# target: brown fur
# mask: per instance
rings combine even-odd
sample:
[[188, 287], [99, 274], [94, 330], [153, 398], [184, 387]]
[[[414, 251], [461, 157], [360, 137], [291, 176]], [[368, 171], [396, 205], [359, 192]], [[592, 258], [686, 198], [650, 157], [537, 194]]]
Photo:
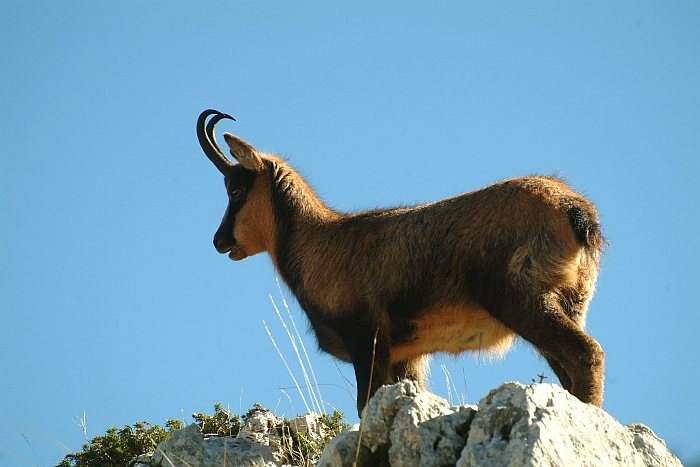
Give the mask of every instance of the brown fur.
[[[429, 355], [436, 352], [458, 354], [467, 350], [501, 355], [507, 351], [517, 334], [534, 345], [548, 361], [564, 387], [584, 402], [602, 405], [604, 355], [596, 341], [584, 333], [585, 315], [594, 290], [603, 243], [596, 210], [586, 199], [569, 189], [562, 181], [542, 176], [508, 180], [465, 195], [421, 206], [340, 215], [323, 204], [301, 177], [278, 158], [258, 154], [253, 147], [230, 134], [224, 135], [234, 157], [245, 166], [234, 165], [225, 172], [230, 205], [214, 240], [218, 251], [236, 260], [267, 250], [277, 269], [307, 314], [321, 349], [354, 365], [358, 384], [358, 409], [365, 407], [367, 390], [372, 394], [380, 386], [407, 376], [423, 383]], [[374, 375], [371, 389], [368, 380], [374, 352]], [[378, 337], [375, 349], [372, 344], [376, 332]]]

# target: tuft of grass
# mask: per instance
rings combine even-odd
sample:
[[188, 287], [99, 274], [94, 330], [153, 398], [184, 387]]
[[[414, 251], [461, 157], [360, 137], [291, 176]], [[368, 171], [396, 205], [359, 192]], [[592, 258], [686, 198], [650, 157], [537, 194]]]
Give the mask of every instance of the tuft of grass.
[[[455, 405], [453, 398], [452, 389], [454, 389], [454, 394], [456, 401], [456, 405], [467, 405], [467, 400], [466, 393], [461, 395], [460, 396], [451, 374], [445, 365], [441, 364], [441, 369], [445, 375], [447, 395], [446, 399], [450, 405]], [[466, 389], [466, 376], [464, 384]]]
[[[28, 426], [19, 423], [12, 420], [0, 417], [0, 430], [16, 437], [23, 438], [40, 464], [38, 464], [14, 451], [4, 446], [0, 445], [0, 450], [10, 454], [30, 465], [40, 467], [45, 465], [36, 449], [33, 448], [37, 447], [59, 456], [72, 452], [69, 448], [62, 443], [47, 434]], [[45, 442], [36, 440], [41, 437]], [[5, 428], [1, 425], [6, 425], [11, 428]], [[24, 432], [27, 432], [30, 436], [29, 438]]]
[[[296, 355], [304, 380], [304, 386], [300, 385], [270, 331], [264, 319], [263, 325], [273, 345], [277, 351], [293, 381], [305, 406], [308, 413], [312, 413], [326, 414], [325, 405], [317, 379], [307, 351], [300, 333], [299, 332], [283, 293], [278, 279], [276, 281], [278, 290], [289, 319], [296, 334], [292, 334], [275, 301], [271, 295], [269, 297], [273, 307], [282, 325], [285, 330]], [[302, 391], [302, 387], [306, 388], [308, 392], [308, 402]], [[300, 346], [307, 363], [305, 364], [300, 352], [299, 348]], [[306, 366], [306, 364], [309, 368], [308, 372]], [[310, 381], [313, 377], [313, 383]]]

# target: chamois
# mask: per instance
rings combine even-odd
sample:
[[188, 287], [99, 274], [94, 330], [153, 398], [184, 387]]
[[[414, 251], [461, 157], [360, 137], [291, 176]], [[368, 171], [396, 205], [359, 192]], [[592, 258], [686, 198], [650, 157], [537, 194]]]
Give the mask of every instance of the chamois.
[[307, 315], [321, 350], [355, 366], [358, 414], [379, 387], [408, 377], [423, 385], [429, 355], [440, 351], [456, 355], [468, 350], [503, 355], [518, 335], [533, 345], [547, 361], [564, 388], [584, 402], [602, 406], [604, 354], [599, 344], [584, 332], [586, 313], [592, 296], [605, 242], [594, 205], [554, 177], [531, 177], [511, 179], [469, 193], [425, 205], [342, 214], [326, 206], [303, 179], [282, 160], [272, 155], [258, 153], [252, 146], [228, 132], [223, 136], [237, 164], [232, 163], [219, 148], [213, 132], [218, 121], [231, 116], [210, 109], [201, 114], [197, 123], [198, 138], [204, 152], [224, 176], [230, 204], [213, 239], [216, 250], [236, 261], [265, 251]]

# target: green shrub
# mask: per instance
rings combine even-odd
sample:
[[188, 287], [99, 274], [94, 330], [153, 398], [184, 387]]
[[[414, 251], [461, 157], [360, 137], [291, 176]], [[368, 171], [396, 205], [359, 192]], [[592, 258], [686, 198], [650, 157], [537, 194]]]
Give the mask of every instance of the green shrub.
[[[196, 422], [199, 426], [202, 434], [206, 436], [226, 436], [235, 437], [244, 425], [238, 415], [234, 415], [229, 411], [225, 409], [218, 402], [214, 406], [214, 414], [210, 416], [203, 414], [194, 414], [192, 415]], [[246, 421], [247, 415], [244, 419]], [[259, 407], [256, 403], [255, 405]]]
[[157, 425], [151, 425], [147, 422], [137, 422], [133, 426], [126, 425], [122, 429], [112, 428], [108, 429], [106, 435], [93, 438], [89, 443], [83, 445], [83, 451], [76, 453], [68, 454], [57, 467], [125, 467], [129, 461], [138, 455], [153, 451], [158, 444], [168, 439], [172, 431], [184, 427], [179, 420], [167, 420], [165, 430]]

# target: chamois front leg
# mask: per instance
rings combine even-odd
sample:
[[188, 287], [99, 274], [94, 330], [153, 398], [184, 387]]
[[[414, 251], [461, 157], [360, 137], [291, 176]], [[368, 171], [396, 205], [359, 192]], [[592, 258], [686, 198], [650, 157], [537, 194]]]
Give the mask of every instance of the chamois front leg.
[[390, 338], [388, 332], [384, 332], [378, 327], [362, 323], [354, 323], [345, 327], [342, 336], [352, 361], [356, 377], [358, 394], [357, 399], [358, 416], [362, 417], [362, 411], [367, 404], [369, 399], [379, 387], [390, 382]]
[[428, 357], [422, 356], [417, 358], [409, 360], [393, 362], [391, 365], [390, 375], [392, 384], [400, 381], [404, 379], [408, 379], [414, 381], [422, 388], [426, 389], [425, 376], [428, 363]]

